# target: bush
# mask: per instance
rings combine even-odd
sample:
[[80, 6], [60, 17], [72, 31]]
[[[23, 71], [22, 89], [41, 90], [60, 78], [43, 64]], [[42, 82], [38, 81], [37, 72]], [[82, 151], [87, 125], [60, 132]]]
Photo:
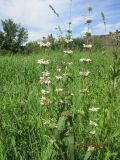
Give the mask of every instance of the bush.
[[94, 50], [102, 50], [104, 46], [103, 43], [103, 41], [99, 38], [101, 37], [93, 37], [94, 44], [93, 47]]
[[13, 52], [9, 51], [11, 50], [1, 49], [0, 47], [0, 55], [13, 54]]
[[40, 51], [40, 47], [38, 43], [35, 41], [31, 42], [28, 42], [26, 45], [23, 53], [25, 54], [38, 53]]

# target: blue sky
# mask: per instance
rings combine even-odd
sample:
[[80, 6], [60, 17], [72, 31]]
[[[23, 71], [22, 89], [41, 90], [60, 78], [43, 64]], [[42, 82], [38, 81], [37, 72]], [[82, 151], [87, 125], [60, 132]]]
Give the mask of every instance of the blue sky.
[[[28, 29], [29, 33], [29, 40], [37, 40], [41, 38], [42, 36], [46, 36], [51, 33], [56, 36], [58, 33], [55, 28], [59, 25], [61, 26], [63, 30], [65, 30], [70, 19], [70, 2], [71, 0], [0, 0], [0, 19], [5, 19], [12, 18], [16, 23], [20, 23], [23, 26]], [[106, 16], [107, 26], [107, 32], [117, 30], [115, 29], [120, 29], [120, 0], [72, 0], [72, 6], [71, 18], [73, 30], [73, 36], [77, 37], [82, 36], [83, 36], [85, 32], [87, 29], [87, 27], [85, 23], [85, 19], [88, 15], [88, 11], [87, 10], [88, 6], [92, 6], [93, 10], [91, 15], [93, 18], [93, 22], [90, 27], [92, 34], [104, 34], [104, 28], [100, 13], [102, 11], [104, 12]], [[60, 19], [56, 17], [50, 9], [48, 4], [51, 4], [56, 10], [59, 13], [62, 20], [62, 24]], [[1, 29], [1, 23], [0, 25], [0, 31]]]

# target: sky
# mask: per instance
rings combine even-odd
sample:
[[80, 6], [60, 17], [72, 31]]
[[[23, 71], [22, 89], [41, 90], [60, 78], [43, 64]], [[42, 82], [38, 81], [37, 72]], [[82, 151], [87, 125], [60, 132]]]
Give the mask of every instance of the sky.
[[[88, 11], [87, 9], [90, 5], [93, 9], [91, 15], [93, 19], [93, 21], [91, 25], [90, 26], [90, 30], [93, 35], [98, 35], [103, 34], [105, 33], [104, 28], [104, 27], [100, 13], [103, 11], [106, 17], [107, 28], [107, 32], [115, 31], [116, 29], [120, 30], [120, 0], [0, 0], [0, 21], [3, 20], [10, 18], [14, 20], [14, 21], [27, 29], [29, 34], [29, 40], [32, 41], [41, 39], [42, 37], [52, 33], [55, 36], [59, 35], [59, 33], [56, 29], [59, 24], [64, 32], [65, 31], [68, 25], [69, 20], [70, 21], [72, 22], [73, 36], [75, 37], [79, 37], [84, 35], [87, 30], [87, 25], [85, 24], [86, 20], [86, 17], [88, 17]], [[57, 17], [52, 11], [49, 6], [50, 3], [59, 14], [60, 18]], [[2, 27], [0, 22], [0, 30], [2, 30]], [[71, 15], [70, 12], [70, 7], [71, 9]]]

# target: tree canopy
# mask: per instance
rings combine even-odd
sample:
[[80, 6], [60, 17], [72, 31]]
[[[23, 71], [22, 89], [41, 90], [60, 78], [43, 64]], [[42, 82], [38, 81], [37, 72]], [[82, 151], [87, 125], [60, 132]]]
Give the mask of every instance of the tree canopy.
[[1, 49], [5, 49], [10, 51], [14, 53], [18, 52], [22, 47], [24, 44], [28, 39], [28, 32], [23, 26], [22, 28], [20, 24], [16, 24], [12, 19], [7, 19], [5, 20], [1, 20], [2, 27], [2, 31], [0, 31], [0, 47]]

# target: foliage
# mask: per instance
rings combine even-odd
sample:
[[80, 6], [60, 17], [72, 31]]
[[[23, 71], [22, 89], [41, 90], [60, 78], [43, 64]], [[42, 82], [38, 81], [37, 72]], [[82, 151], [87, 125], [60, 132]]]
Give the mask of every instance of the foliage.
[[55, 49], [55, 39], [51, 33], [49, 36], [48, 34], [47, 41], [51, 43], [51, 49]]
[[[45, 53], [40, 52], [39, 54], [26, 56], [19, 55], [3, 56], [0, 57], [0, 99], [0, 156], [1, 160], [12, 159], [16, 160], [21, 159], [30, 160], [28, 159], [40, 160], [63, 160], [62, 156], [66, 153], [69, 160], [74, 156], [74, 160], [85, 159], [93, 160], [110, 159], [116, 160], [119, 159], [120, 151], [120, 126], [119, 128], [120, 120], [119, 116], [120, 114], [119, 106], [120, 94], [118, 67], [119, 62], [112, 55], [107, 53], [101, 54], [101, 51], [92, 53], [90, 52], [78, 52], [73, 53], [73, 57], [68, 57], [58, 52], [49, 51]], [[56, 82], [55, 76], [58, 75], [57, 66], [61, 67], [61, 71], [59, 74], [63, 76], [65, 69], [65, 64], [63, 62], [67, 60], [72, 61], [73, 65], [67, 67], [67, 73], [71, 73], [68, 80], [68, 88], [73, 92], [72, 105], [70, 108], [70, 112], [65, 112], [61, 113], [62, 109], [63, 103], [55, 103], [57, 95], [55, 89], [61, 86], [67, 86], [66, 78], [60, 83]], [[48, 107], [40, 105], [41, 89], [41, 85], [38, 83], [40, 74], [43, 72], [43, 68], [38, 66], [37, 61], [40, 58], [50, 59], [50, 65], [46, 68], [50, 73], [51, 80], [52, 82], [50, 92], [51, 105]], [[90, 76], [86, 77], [84, 82], [80, 77], [79, 72], [86, 64], [80, 64], [79, 59], [83, 57], [90, 57], [92, 60], [91, 64], [87, 64], [87, 68], [91, 72]], [[96, 130], [96, 135], [90, 135], [89, 132], [92, 129], [89, 123], [89, 119], [97, 120], [98, 126]], [[97, 114], [88, 112], [91, 106], [95, 106], [100, 108]], [[88, 86], [89, 92], [85, 93], [79, 92], [83, 86], [86, 87]], [[66, 97], [63, 92], [61, 96], [68, 101], [70, 95]], [[88, 152], [88, 147], [92, 145], [95, 149]], [[113, 95], [113, 87], [116, 86], [114, 90], [115, 92]], [[68, 119], [71, 119], [71, 124], [69, 123]], [[61, 112], [60, 119], [58, 117]], [[69, 132], [65, 131], [69, 128]]]
[[93, 41], [94, 44], [93, 49], [96, 50], [101, 50], [102, 51], [104, 46], [103, 42], [100, 38], [99, 36], [94, 36], [93, 39], [94, 43]]
[[25, 54], [38, 53], [40, 50], [40, 45], [35, 41], [31, 42], [28, 42], [26, 45], [23, 53]]
[[73, 47], [74, 49], [78, 49], [82, 50], [83, 49], [84, 39], [80, 38], [74, 38], [73, 41]]
[[18, 52], [19, 48], [20, 50], [21, 48], [27, 40], [28, 39], [28, 35], [27, 30], [23, 27], [22, 27], [18, 24], [17, 24], [11, 19], [5, 19], [7, 20], [3, 20], [1, 21], [2, 25], [3, 31], [0, 31], [0, 48], [8, 50], [14, 53]]

